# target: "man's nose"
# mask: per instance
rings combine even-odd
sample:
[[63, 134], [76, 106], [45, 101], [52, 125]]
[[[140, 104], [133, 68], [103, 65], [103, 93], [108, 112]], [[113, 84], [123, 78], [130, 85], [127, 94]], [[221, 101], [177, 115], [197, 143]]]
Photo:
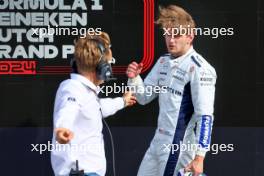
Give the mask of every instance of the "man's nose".
[[169, 41], [170, 43], [174, 43], [175, 41], [175, 37], [171, 36], [170, 35]]

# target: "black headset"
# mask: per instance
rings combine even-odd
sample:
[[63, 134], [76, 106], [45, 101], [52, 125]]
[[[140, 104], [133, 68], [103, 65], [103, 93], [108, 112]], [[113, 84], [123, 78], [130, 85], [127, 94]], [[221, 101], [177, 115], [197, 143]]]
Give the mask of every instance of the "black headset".
[[[105, 58], [104, 60], [104, 57], [106, 49], [102, 43], [97, 39], [90, 39], [97, 42], [97, 46], [100, 51], [101, 55], [99, 61], [99, 62], [96, 67], [96, 73], [97, 79], [107, 81], [115, 80], [117, 79], [113, 77], [113, 73], [112, 68], [110, 62], [109, 64]], [[74, 58], [71, 62], [71, 65], [73, 73], [78, 73], [77, 66], [75, 59]]]
[[100, 59], [99, 62], [96, 67], [96, 73], [97, 79], [101, 80], [108, 81], [115, 79], [114, 77], [113, 79], [113, 74], [111, 64], [106, 61], [107, 60], [103, 58], [105, 54], [106, 49], [100, 41], [96, 40], [97, 42], [98, 47], [101, 53]]

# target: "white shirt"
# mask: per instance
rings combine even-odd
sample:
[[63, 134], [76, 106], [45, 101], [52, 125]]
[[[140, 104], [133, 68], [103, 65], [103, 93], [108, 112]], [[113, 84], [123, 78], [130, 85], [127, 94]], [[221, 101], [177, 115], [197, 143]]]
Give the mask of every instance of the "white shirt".
[[66, 80], [61, 83], [57, 91], [54, 108], [54, 129], [60, 127], [69, 129], [75, 134], [69, 144], [58, 144], [55, 138], [55, 132], [53, 135], [53, 145], [58, 148], [52, 150], [51, 155], [51, 161], [54, 172], [56, 176], [68, 176], [71, 168], [75, 168], [76, 159], [79, 161], [79, 169], [83, 169], [85, 173], [94, 172], [102, 176], [104, 176], [106, 171], [106, 161], [104, 149], [104, 142], [102, 132], [102, 117], [106, 117], [115, 113], [124, 107], [124, 101], [122, 97], [114, 98], [98, 98], [98, 93], [100, 92], [100, 88], [83, 76], [79, 74], [71, 74], [71, 79]]

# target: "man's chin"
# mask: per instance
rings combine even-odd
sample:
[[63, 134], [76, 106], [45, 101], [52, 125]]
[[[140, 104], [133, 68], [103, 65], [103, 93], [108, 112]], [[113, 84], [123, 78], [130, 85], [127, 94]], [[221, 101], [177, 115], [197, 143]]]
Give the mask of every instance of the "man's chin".
[[168, 50], [169, 53], [173, 56], [179, 56], [181, 54], [177, 51], [173, 50]]

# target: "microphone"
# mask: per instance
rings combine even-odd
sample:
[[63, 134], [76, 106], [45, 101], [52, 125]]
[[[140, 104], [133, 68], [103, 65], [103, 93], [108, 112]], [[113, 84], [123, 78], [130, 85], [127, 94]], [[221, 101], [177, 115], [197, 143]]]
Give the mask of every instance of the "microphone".
[[70, 175], [68, 176], [84, 176], [84, 170], [79, 170], [78, 161], [77, 159], [76, 162], [76, 170], [72, 169], [71, 168]]
[[111, 78], [107, 78], [106, 82], [110, 81], [114, 81], [118, 79], [114, 77], [109, 77]]
[[111, 66], [110, 65], [110, 69], [106, 72], [105, 79], [106, 82], [113, 81], [117, 80], [117, 78], [113, 77], [112, 70]]
[[75, 59], [72, 59], [70, 64], [72, 69], [73, 74], [74, 73], [78, 73], [76, 61]]

